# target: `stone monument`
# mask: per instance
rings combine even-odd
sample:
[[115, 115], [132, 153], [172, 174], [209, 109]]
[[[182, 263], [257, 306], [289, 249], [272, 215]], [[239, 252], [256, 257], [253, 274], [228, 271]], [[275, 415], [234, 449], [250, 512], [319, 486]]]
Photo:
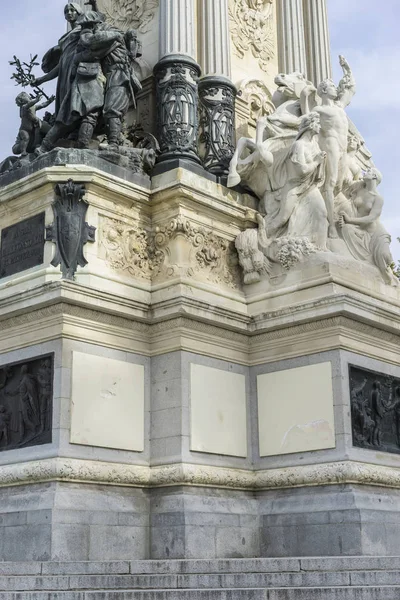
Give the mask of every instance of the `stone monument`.
[[[325, 0], [102, 0], [67, 3], [64, 12], [69, 28], [45, 55], [28, 63], [14, 56], [14, 79], [23, 87], [17, 98], [22, 123], [12, 153], [0, 165], [0, 560], [24, 561], [280, 557], [342, 555], [400, 555], [400, 411], [399, 290], [390, 252], [390, 236], [380, 221], [384, 203], [378, 188], [382, 177], [361, 135], [344, 111], [356, 91], [356, 76], [344, 57], [339, 57], [344, 76], [337, 85], [332, 81]], [[44, 82], [57, 79], [56, 98], [45, 96]]]

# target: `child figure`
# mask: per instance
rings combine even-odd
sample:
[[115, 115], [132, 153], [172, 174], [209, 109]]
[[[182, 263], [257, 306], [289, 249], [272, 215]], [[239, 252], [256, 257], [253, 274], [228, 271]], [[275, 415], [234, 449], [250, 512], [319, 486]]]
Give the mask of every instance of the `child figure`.
[[38, 102], [42, 99], [42, 94], [33, 99], [26, 92], [22, 92], [17, 96], [15, 101], [20, 110], [21, 123], [18, 135], [15, 143], [12, 149], [13, 153], [17, 155], [26, 156], [29, 152], [33, 152], [36, 147], [41, 144], [41, 140], [50, 128], [49, 124], [40, 120], [36, 114], [37, 111], [47, 107], [54, 101], [55, 97], [51, 96], [48, 100], [38, 105]]

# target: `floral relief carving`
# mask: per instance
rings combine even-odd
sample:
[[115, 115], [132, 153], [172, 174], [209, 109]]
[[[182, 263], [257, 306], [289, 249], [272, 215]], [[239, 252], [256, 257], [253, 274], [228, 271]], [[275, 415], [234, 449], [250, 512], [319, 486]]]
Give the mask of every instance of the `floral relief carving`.
[[235, 48], [235, 52], [241, 59], [250, 50], [254, 57], [257, 58], [261, 69], [267, 72], [270, 61], [275, 55], [274, 12], [274, 7], [273, 0], [230, 0], [229, 7], [229, 12], [232, 23], [231, 36]]
[[114, 219], [103, 218], [101, 227], [100, 248], [100, 253], [105, 259], [108, 264], [113, 270], [138, 278], [149, 279], [151, 275], [152, 265], [149, 253], [149, 243], [147, 231], [135, 225], [130, 225]]
[[150, 28], [150, 24], [154, 17], [159, 5], [159, 0], [102, 0], [99, 4], [100, 9], [106, 14], [107, 21], [113, 25], [123, 30], [131, 28], [135, 29], [142, 33], [148, 32]]
[[183, 217], [177, 217], [166, 226], [157, 228], [154, 238], [153, 263], [154, 275], [163, 274], [169, 276], [181, 274], [190, 277], [199, 276], [209, 282], [224, 284], [232, 288], [238, 288], [240, 284], [240, 275], [237, 256], [234, 247], [234, 243], [220, 237], [201, 227], [196, 227], [187, 219]]
[[152, 467], [76, 459], [54, 458], [3, 466], [0, 475], [0, 487], [54, 481], [66, 481], [108, 484], [130, 487], [138, 487], [189, 486], [194, 485], [208, 487], [249, 490], [285, 489], [289, 488], [328, 485], [356, 484], [400, 488], [400, 476], [398, 468], [348, 461], [314, 465], [306, 465], [258, 471], [202, 465], [185, 464], [175, 465], [163, 465]]

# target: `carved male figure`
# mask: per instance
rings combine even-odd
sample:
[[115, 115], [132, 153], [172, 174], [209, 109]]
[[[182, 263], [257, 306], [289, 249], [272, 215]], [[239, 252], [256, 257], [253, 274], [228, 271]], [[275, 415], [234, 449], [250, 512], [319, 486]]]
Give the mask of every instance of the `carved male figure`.
[[328, 213], [329, 227], [329, 237], [334, 238], [338, 237], [334, 221], [334, 207], [335, 193], [341, 191], [345, 169], [349, 130], [349, 124], [345, 109], [350, 103], [355, 93], [355, 81], [347, 61], [341, 55], [340, 62], [345, 74], [338, 87], [329, 79], [322, 81], [318, 87], [317, 92], [319, 103], [317, 98], [312, 99], [310, 95], [310, 85], [303, 91], [303, 108], [306, 113], [312, 110], [320, 114], [321, 128], [319, 139], [320, 148], [328, 154], [326, 160], [325, 183], [323, 193]]
[[[12, 150], [14, 154], [23, 156], [27, 155], [29, 151], [33, 152], [36, 146], [40, 144], [41, 140], [39, 135], [42, 126], [42, 122], [37, 116], [37, 111], [47, 107], [53, 102], [55, 97], [53, 96], [41, 104], [38, 104], [42, 97], [40, 95], [32, 99], [25, 91], [17, 95], [15, 102], [20, 109], [21, 123], [17, 138]], [[43, 137], [49, 128], [47, 123], [47, 130], [43, 131]]]

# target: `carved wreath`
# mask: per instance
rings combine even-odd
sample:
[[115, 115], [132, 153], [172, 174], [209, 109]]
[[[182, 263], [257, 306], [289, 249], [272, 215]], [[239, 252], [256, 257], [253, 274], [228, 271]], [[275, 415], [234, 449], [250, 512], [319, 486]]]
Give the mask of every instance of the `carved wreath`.
[[102, 0], [102, 11], [106, 14], [108, 22], [117, 27], [123, 30], [130, 28], [135, 29], [142, 33], [149, 31], [149, 25], [154, 17], [159, 4], [159, 0]]
[[229, 11], [230, 17], [233, 23], [232, 34], [232, 38], [235, 48], [235, 53], [242, 59], [249, 49], [254, 57], [258, 59], [261, 69], [267, 71], [270, 60], [275, 56], [274, 12], [273, 0], [230, 0], [229, 7]]

